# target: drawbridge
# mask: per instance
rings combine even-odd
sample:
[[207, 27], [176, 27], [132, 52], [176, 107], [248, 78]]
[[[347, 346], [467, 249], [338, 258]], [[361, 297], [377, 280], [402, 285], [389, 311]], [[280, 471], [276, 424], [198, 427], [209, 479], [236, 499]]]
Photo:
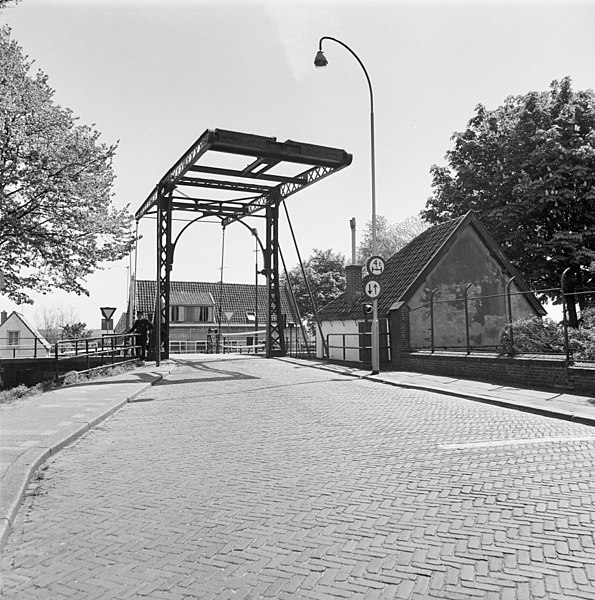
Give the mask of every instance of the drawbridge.
[[[263, 217], [266, 221], [266, 241], [261, 246], [267, 283], [266, 357], [282, 356], [286, 353], [281, 310], [279, 270], [279, 208], [286, 198], [349, 165], [353, 156], [341, 149], [292, 141], [278, 142], [276, 138], [218, 129], [205, 131], [161, 179], [135, 214], [136, 222], [148, 215], [156, 216], [157, 238], [157, 265], [155, 317], [156, 348], [164, 348], [156, 357], [169, 357], [170, 278], [176, 242], [188, 225], [208, 217], [218, 217], [224, 227], [251, 217]], [[173, 214], [178, 211], [195, 214], [174, 240], [172, 232]]]

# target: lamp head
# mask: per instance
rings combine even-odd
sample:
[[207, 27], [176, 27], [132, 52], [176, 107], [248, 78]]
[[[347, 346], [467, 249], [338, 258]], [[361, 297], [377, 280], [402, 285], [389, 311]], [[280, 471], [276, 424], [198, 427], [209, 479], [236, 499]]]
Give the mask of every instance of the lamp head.
[[319, 50], [316, 55], [314, 62], [315, 67], [318, 68], [326, 67], [328, 63], [328, 62], [322, 50]]

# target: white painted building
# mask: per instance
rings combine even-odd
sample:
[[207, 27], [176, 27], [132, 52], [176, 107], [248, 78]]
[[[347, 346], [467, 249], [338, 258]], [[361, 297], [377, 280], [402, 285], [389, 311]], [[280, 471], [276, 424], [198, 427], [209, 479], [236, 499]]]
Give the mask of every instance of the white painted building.
[[21, 314], [14, 311], [8, 316], [6, 311], [2, 311], [0, 321], [0, 359], [23, 358], [46, 357], [50, 355], [52, 347], [49, 343], [33, 325]]

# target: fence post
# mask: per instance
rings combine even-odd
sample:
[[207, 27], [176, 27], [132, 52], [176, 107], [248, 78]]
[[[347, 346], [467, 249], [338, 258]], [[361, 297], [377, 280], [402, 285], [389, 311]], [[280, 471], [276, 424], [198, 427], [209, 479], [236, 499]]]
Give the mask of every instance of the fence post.
[[56, 341], [54, 345], [55, 351], [54, 349], [55, 363], [55, 381], [58, 382], [59, 378], [58, 357], [58, 342]]
[[468, 292], [471, 287], [474, 284], [470, 283], [465, 287], [465, 312], [466, 334], [466, 338], [467, 354], [470, 354], [470, 345], [469, 324], [468, 298]]
[[515, 275], [509, 279], [506, 285], [507, 303], [508, 320], [510, 336], [511, 350], [510, 355], [515, 356], [514, 343], [513, 324], [511, 300], [511, 286], [515, 279]]
[[89, 347], [89, 343], [87, 338], [85, 341], [86, 365], [87, 372], [89, 370], [90, 366]]
[[567, 273], [570, 271], [570, 268], [566, 268], [563, 273], [561, 277], [561, 291], [562, 297], [563, 319], [564, 342], [566, 361], [567, 366], [570, 362], [570, 354], [568, 332], [567, 305], [566, 307], [565, 286]]
[[434, 328], [434, 296], [438, 289], [439, 288], [435, 288], [431, 291], [430, 298], [430, 318], [431, 340], [431, 353], [433, 354], [435, 350], [434, 343], [435, 343]]

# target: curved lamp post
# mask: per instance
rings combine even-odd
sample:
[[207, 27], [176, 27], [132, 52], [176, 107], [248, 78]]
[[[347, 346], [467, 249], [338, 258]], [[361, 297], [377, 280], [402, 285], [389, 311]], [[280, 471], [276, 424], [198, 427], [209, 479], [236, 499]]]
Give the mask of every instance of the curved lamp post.
[[[314, 61], [314, 65], [318, 68], [325, 67], [329, 64], [322, 50], [322, 45], [324, 40], [328, 40], [333, 41], [344, 47], [357, 61], [361, 67], [365, 75], [369, 89], [370, 101], [370, 129], [371, 151], [371, 188], [372, 210], [372, 254], [375, 256], [377, 252], [376, 235], [376, 196], [375, 173], [375, 144], [374, 121], [374, 109], [372, 85], [365, 66], [355, 52], [347, 45], [334, 37], [324, 36], [319, 39], [319, 48]], [[379, 334], [378, 311], [377, 299], [373, 299], [372, 342], [372, 374], [379, 374]]]

